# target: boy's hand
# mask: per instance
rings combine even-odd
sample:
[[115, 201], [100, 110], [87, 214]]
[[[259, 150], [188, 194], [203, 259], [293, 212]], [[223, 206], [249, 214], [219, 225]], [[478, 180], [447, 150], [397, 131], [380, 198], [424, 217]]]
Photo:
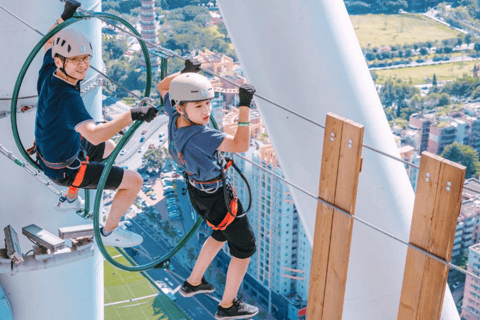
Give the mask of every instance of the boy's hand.
[[153, 120], [156, 116], [158, 112], [156, 108], [152, 106], [146, 106], [144, 107], [138, 107], [132, 108], [130, 109], [131, 115], [133, 121], [139, 120], [149, 122]]
[[239, 89], [239, 97], [240, 99], [239, 106], [245, 106], [250, 107], [253, 96], [256, 90], [255, 89], [252, 85], [248, 84], [243, 84]]
[[79, 1], [75, 0], [66, 0], [65, 2], [65, 6], [64, 11], [61, 16], [61, 18], [65, 21], [73, 17], [73, 15], [76, 11], [77, 8], [81, 6], [81, 4]]
[[181, 71], [182, 75], [184, 73], [194, 72], [192, 73], [197, 73], [202, 70], [200, 69], [201, 65], [201, 62], [193, 58], [190, 58], [185, 61], [185, 66], [183, 70]]

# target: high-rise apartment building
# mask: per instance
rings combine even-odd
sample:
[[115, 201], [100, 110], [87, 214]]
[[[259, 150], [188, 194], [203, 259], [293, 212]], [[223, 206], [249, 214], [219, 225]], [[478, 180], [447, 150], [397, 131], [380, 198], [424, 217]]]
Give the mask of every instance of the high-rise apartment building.
[[[462, 319], [471, 320], [476, 320], [480, 319], [480, 281], [472, 277], [467, 275], [465, 283], [463, 300], [462, 311], [461, 315]], [[480, 275], [480, 244], [476, 244], [469, 247], [468, 261], [466, 270], [476, 275]]]
[[[299, 218], [287, 183], [271, 173], [283, 178], [282, 171], [264, 128], [260, 122], [254, 125], [251, 149], [242, 155], [259, 166], [256, 166], [236, 156], [235, 163], [242, 169], [250, 184], [252, 195], [252, 206], [248, 216], [257, 239], [257, 252], [251, 259], [247, 275], [243, 283], [243, 289], [252, 296], [255, 300], [268, 309], [276, 319], [298, 319], [299, 310], [305, 307], [308, 296], [308, 288], [311, 259], [311, 247]], [[245, 207], [248, 205], [248, 192], [245, 184], [237, 174], [232, 174], [236, 190]], [[230, 124], [224, 124], [226, 132], [233, 133], [236, 129]], [[252, 122], [259, 121], [259, 116], [252, 116]]]

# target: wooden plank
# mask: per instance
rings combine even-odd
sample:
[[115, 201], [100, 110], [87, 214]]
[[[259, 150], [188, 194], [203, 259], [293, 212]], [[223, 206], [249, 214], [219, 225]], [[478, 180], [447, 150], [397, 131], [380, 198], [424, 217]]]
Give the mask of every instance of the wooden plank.
[[[445, 260], [450, 261], [457, 221], [460, 210], [465, 171], [465, 167], [424, 151], [422, 155], [410, 236], [411, 243]], [[433, 320], [440, 319], [448, 271], [448, 267], [444, 264], [419, 252], [415, 249], [409, 248], [407, 256], [398, 316], [397, 320]]]
[[429, 240], [429, 234], [423, 231], [429, 230], [432, 219], [435, 206], [435, 201], [438, 184], [441, 161], [439, 161], [435, 155], [428, 152], [423, 152], [421, 159], [420, 168], [418, 176], [417, 188], [414, 205], [414, 213], [412, 217], [412, 221], [409, 242], [427, 251], [427, 247]]
[[442, 158], [441, 175], [437, 193], [437, 198], [441, 201], [437, 201], [435, 209], [436, 218], [434, 219], [435, 224], [430, 235], [431, 240], [429, 244], [428, 251], [435, 255], [444, 259], [450, 262], [455, 235], [457, 219], [460, 213], [463, 188], [466, 168], [459, 164]]
[[[333, 223], [331, 240], [328, 263], [326, 292], [325, 297], [325, 306], [322, 319], [342, 320], [343, 308], [348, 268], [353, 227], [353, 219], [335, 210], [333, 217]], [[335, 205], [353, 215], [355, 211], [355, 207], [358, 183], [361, 165], [361, 157], [364, 131], [364, 127], [351, 121], [347, 120], [343, 126], [342, 139], [339, 163], [339, 169], [337, 180], [337, 185], [335, 193]]]
[[[316, 320], [321, 319], [323, 311], [329, 251], [330, 247], [331, 230], [333, 218], [333, 209], [319, 202], [317, 207], [314, 238], [312, 250], [312, 258], [308, 300], [307, 315], [306, 320]], [[331, 203], [335, 201], [335, 192], [337, 180], [338, 166], [338, 159], [340, 155], [341, 136], [343, 125], [343, 118], [337, 116], [329, 113], [326, 118], [320, 179], [319, 186], [319, 197]]]

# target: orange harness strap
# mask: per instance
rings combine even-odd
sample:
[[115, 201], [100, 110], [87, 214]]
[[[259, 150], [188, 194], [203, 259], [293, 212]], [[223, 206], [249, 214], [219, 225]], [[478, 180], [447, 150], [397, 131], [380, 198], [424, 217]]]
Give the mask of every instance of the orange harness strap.
[[76, 192], [78, 187], [80, 186], [84, 179], [85, 175], [85, 173], [89, 159], [87, 156], [86, 161], [82, 161], [81, 164], [79, 171], [77, 173], [73, 183], [72, 184], [69, 188], [68, 192], [72, 194]]
[[236, 195], [235, 190], [233, 190], [234, 198], [230, 201], [229, 205], [230, 209], [225, 217], [222, 221], [218, 226], [216, 226], [212, 224], [207, 220], [206, 219], [207, 225], [208, 225], [214, 230], [225, 230], [235, 219], [237, 215], [238, 211], [238, 198]]

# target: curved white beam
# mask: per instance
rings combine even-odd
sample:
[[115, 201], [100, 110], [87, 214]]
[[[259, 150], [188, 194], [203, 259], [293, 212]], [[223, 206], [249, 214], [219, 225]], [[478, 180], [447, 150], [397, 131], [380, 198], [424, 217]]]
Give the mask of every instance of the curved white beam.
[[[331, 112], [365, 125], [364, 143], [395, 156], [399, 154], [344, 4], [339, 0], [281, 0], [273, 1], [246, 0], [238, 1], [218, 0], [229, 33], [248, 79], [257, 89], [257, 93], [301, 114], [318, 123], [324, 124], [326, 113]], [[353, 234], [343, 318], [349, 320], [396, 319], [399, 304], [407, 247], [359, 223], [355, 223]], [[408, 241], [414, 199], [414, 195], [403, 165], [372, 151], [363, 149], [363, 170], [360, 175], [356, 211], [358, 217]], [[286, 178], [311, 193], [317, 196], [324, 130], [319, 127], [256, 97], [257, 102]], [[291, 188], [302, 222], [312, 243], [317, 201], [295, 189]], [[442, 320], [459, 319], [450, 291], [446, 289]]]

